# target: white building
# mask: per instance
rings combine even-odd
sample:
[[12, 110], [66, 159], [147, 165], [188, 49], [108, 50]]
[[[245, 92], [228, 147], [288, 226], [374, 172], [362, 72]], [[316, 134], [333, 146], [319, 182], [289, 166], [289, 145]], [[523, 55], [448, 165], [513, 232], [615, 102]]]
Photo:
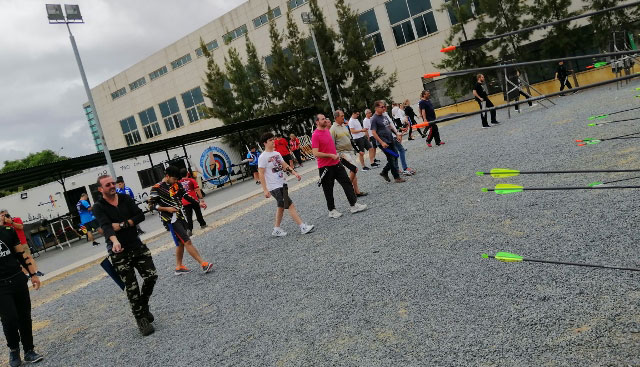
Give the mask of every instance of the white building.
[[[300, 29], [308, 36], [308, 25], [302, 23], [300, 14], [310, 10], [308, 0], [250, 0], [91, 89], [108, 146], [113, 149], [170, 137], [219, 126], [221, 122], [215, 119], [202, 120], [195, 106], [206, 102], [202, 95], [206, 61], [199, 49], [201, 37], [208, 46], [218, 64], [222, 66], [229, 47], [237, 48], [241, 56], [246, 56], [243, 34], [247, 34], [256, 46], [259, 55], [264, 58], [270, 54], [270, 40], [268, 34], [268, 21], [272, 18], [279, 30], [284, 31], [286, 24], [286, 13], [289, 8]], [[448, 12], [440, 10], [445, 0], [347, 0], [353, 10], [357, 10], [367, 25], [368, 36], [373, 38], [377, 54], [370, 60], [373, 66], [382, 66], [387, 73], [397, 72], [398, 82], [392, 92], [394, 100], [409, 99], [416, 102], [423, 87], [421, 77], [424, 73], [433, 69], [432, 63], [442, 57], [440, 50], [449, 32], [452, 22]], [[337, 27], [334, 0], [318, 0], [330, 26]], [[269, 5], [273, 11], [267, 15]]]

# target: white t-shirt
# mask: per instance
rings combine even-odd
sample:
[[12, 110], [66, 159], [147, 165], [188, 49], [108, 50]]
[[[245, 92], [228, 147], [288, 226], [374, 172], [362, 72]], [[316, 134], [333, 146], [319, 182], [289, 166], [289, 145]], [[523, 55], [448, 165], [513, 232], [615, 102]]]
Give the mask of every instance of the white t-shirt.
[[[351, 118], [348, 123], [349, 128], [352, 129], [358, 130], [362, 130], [363, 128], [359, 120], [355, 118]], [[353, 139], [357, 139], [365, 136], [365, 132], [359, 132], [357, 133], [352, 133], [352, 135]]]
[[398, 106], [394, 106], [392, 109], [392, 114], [393, 118], [400, 118], [397, 115], [399, 110], [400, 110]]
[[[370, 118], [366, 118], [366, 116], [363, 120], [363, 128], [369, 129], [367, 130], [370, 131], [371, 126], [371, 122]], [[369, 134], [368, 134], [370, 138], [373, 135]]]
[[286, 181], [284, 175], [282, 163], [284, 160], [280, 153], [275, 151], [271, 152], [264, 151], [260, 156], [258, 160], [258, 168], [265, 168], [265, 182], [268, 190], [271, 191], [282, 187]]

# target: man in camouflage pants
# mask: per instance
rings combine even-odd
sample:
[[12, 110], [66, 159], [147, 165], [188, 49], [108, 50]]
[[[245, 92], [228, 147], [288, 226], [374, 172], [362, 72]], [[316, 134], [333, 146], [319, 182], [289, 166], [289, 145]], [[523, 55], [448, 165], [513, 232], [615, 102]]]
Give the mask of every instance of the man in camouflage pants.
[[[125, 285], [125, 290], [140, 332], [144, 336], [152, 334], [155, 330], [151, 323], [155, 320], [149, 309], [149, 301], [157, 279], [157, 275], [150, 251], [138, 236], [136, 226], [145, 219], [144, 215], [135, 203], [127, 194], [117, 194], [114, 180], [111, 176], [105, 175], [98, 178], [97, 184], [102, 196], [94, 205], [93, 210], [97, 220], [105, 235], [109, 256], [117, 273]], [[135, 272], [136, 269], [143, 280], [143, 285], [139, 288]]]

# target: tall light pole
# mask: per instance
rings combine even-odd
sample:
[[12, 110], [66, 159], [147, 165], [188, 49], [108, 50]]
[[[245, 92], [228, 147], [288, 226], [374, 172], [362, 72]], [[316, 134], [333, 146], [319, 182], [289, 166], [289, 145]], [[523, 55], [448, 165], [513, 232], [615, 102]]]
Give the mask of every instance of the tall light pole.
[[[319, 64], [327, 93], [332, 112], [332, 114], [335, 110], [331, 94], [326, 76], [315, 36], [312, 25], [309, 27], [315, 49], [319, 63]], [[301, 15], [303, 23], [308, 24], [312, 24], [315, 20], [313, 14], [306, 12], [302, 12]]]
[[65, 24], [68, 30], [71, 43], [79, 69], [89, 103], [91, 109], [94, 115], [97, 130], [102, 141], [103, 151], [111, 176], [117, 178], [109, 150], [103, 132], [99, 119], [97, 110], [93, 99], [74, 37], [70, 31], [69, 23], [84, 23], [78, 5], [71, 5], [65, 4], [65, 13], [63, 13], [61, 4], [46, 4], [46, 8], [49, 22], [49, 24]]

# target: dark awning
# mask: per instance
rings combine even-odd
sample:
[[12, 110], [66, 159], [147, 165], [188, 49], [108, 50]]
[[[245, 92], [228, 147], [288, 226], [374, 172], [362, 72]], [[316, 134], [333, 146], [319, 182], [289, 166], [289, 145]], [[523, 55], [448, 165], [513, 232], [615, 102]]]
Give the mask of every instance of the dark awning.
[[[147, 143], [109, 151], [113, 162], [120, 161], [180, 147], [223, 136], [266, 126], [289, 124], [309, 119], [314, 110], [310, 107], [285, 112], [236, 123]], [[53, 181], [68, 173], [76, 172], [95, 167], [106, 165], [106, 158], [102, 152], [68, 159], [52, 163], [9, 172], [0, 175], [0, 189], [15, 188], [31, 182], [49, 178]]]

